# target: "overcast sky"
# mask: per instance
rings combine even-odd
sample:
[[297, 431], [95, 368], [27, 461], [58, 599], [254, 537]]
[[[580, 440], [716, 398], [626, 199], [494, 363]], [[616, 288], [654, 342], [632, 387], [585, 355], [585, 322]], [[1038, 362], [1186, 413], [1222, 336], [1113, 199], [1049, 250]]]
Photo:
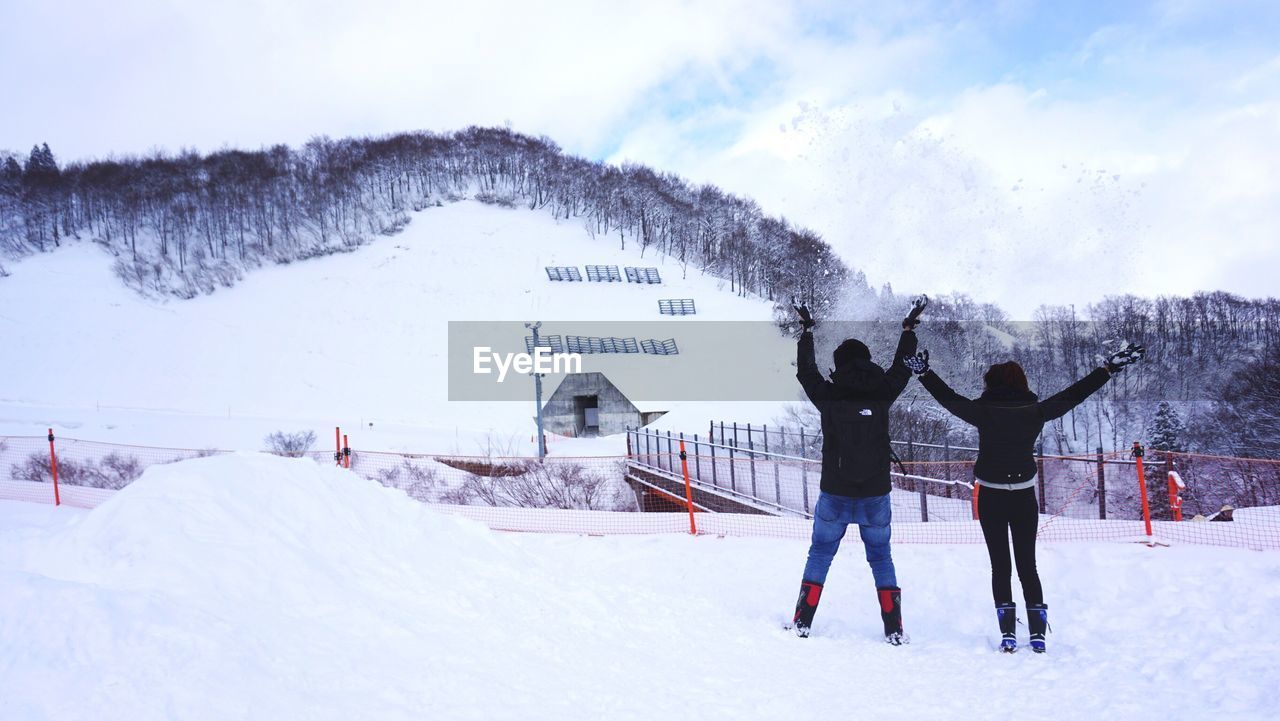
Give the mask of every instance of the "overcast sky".
[[315, 135], [345, 136], [509, 123], [515, 131], [549, 136], [570, 152], [610, 162], [637, 161], [755, 198], [766, 211], [818, 231], [876, 286], [890, 281], [898, 291], [963, 291], [1027, 317], [1040, 302], [1085, 304], [1111, 293], [1182, 293], [1218, 288], [1256, 297], [1280, 292], [1280, 3], [1186, 0], [1162, 2], [738, 1], [682, 2], [335, 0], [142, 1], [0, 0], [0, 148], [21, 152], [46, 140], [61, 161], [162, 149], [298, 144]]

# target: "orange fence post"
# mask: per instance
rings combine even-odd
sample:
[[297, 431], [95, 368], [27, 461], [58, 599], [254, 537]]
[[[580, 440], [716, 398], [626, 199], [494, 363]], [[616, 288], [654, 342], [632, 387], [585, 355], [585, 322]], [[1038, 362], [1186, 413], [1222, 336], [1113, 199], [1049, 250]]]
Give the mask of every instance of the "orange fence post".
[[351, 453], [348, 436], [345, 433], [342, 437], [343, 441], [342, 446], [342, 453], [343, 459], [342, 466], [347, 469], [350, 469], [350, 459]]
[[1179, 492], [1184, 486], [1179, 474], [1175, 471], [1170, 470], [1168, 473], [1168, 487], [1169, 501], [1172, 517], [1174, 521], [1182, 521], [1182, 498]]
[[1140, 492], [1142, 510], [1146, 534], [1149, 537], [1153, 535], [1152, 530], [1148, 497], [1145, 481], [1145, 477], [1143, 461], [1144, 450], [1140, 443], [1136, 441], [1134, 441], [1132, 453], [1136, 463], [1136, 471]]
[[340, 427], [335, 427], [335, 461], [336, 465], [341, 466], [342, 464], [342, 447]]
[[54, 443], [55, 438], [52, 429], [48, 428], [48, 439], [50, 450], [50, 458], [52, 477], [55, 499], [55, 506], [60, 505], [60, 495], [58, 483], [58, 468]]
[[974, 482], [972, 487], [972, 491], [971, 495], [972, 499], [972, 516], [973, 520], [979, 520], [978, 502], [980, 486], [978, 483]]
[[691, 536], [697, 534], [693, 500], [692, 499], [691, 484], [687, 464], [687, 457], [684, 442], [682, 438], [679, 442], [679, 455], [682, 465], [682, 469], [685, 486], [687, 507], [689, 515], [690, 529]]

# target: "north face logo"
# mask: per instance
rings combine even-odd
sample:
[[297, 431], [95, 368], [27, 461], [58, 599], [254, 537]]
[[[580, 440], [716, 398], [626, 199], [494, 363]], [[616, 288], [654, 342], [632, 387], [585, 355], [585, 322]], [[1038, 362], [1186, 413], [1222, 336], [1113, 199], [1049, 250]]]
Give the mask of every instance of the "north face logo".
[[865, 416], [870, 416], [873, 414], [871, 409], [865, 408], [859, 411], [860, 415]]

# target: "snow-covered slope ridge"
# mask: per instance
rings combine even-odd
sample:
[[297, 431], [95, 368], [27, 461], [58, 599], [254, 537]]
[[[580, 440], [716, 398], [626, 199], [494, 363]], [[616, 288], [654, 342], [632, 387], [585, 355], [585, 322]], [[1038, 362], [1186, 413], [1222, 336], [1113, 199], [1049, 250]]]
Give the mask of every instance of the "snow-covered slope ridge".
[[[514, 436], [521, 452], [531, 449], [532, 387], [529, 403], [449, 403], [445, 365], [446, 327], [450, 320], [659, 320], [657, 298], [696, 298], [699, 320], [768, 320], [772, 310], [766, 301], [734, 295], [721, 280], [690, 269], [686, 279], [678, 263], [650, 251], [643, 259], [631, 240], [623, 251], [617, 235], [592, 238], [578, 221], [559, 222], [542, 213], [504, 209], [466, 201], [418, 212], [403, 232], [345, 254], [259, 270], [231, 289], [188, 301], [149, 301], [126, 289], [110, 272], [110, 260], [99, 247], [85, 242], [11, 265], [11, 276], [0, 281], [0, 331], [8, 341], [0, 345], [0, 434], [38, 434], [49, 424], [62, 434], [135, 443], [258, 448], [264, 433], [281, 428], [324, 428], [340, 422], [356, 431], [363, 447], [423, 450], [474, 450], [467, 434]], [[663, 284], [549, 282], [544, 265], [658, 266]], [[700, 426], [710, 411], [693, 412]]]

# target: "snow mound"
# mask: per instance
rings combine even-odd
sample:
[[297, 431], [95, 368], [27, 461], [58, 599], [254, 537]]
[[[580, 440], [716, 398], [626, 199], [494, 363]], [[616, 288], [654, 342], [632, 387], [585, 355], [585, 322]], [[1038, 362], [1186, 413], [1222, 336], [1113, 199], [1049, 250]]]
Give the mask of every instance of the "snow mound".
[[489, 531], [480, 524], [434, 512], [402, 493], [338, 468], [320, 465], [310, 459], [289, 459], [265, 454], [237, 453], [150, 467], [143, 476], [66, 530], [39, 561], [43, 572], [62, 578], [125, 589], [159, 589], [183, 595], [228, 594], [277, 598], [282, 586], [304, 587], [313, 598], [356, 585], [380, 589], [385, 578], [412, 575], [422, 581], [441, 580], [471, 563], [493, 563], [498, 552]]

